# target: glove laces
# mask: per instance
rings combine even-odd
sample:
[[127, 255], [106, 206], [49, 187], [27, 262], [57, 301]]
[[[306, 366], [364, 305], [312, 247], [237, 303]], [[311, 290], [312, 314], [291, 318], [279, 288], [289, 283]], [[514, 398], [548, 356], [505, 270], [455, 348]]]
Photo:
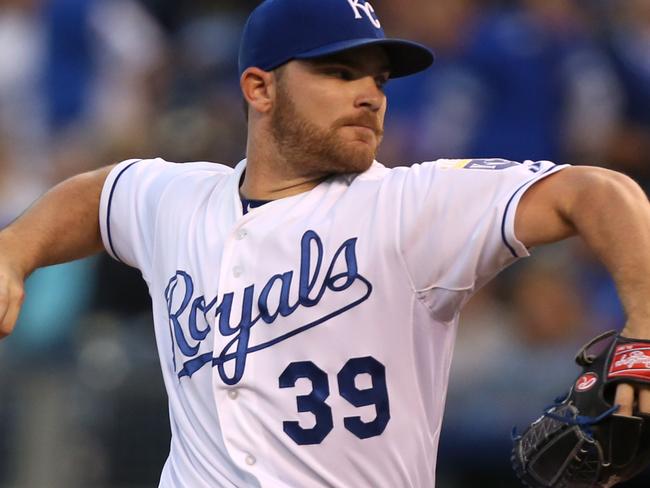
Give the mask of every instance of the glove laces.
[[[591, 438], [593, 438], [593, 432], [590, 427], [600, 422], [619, 411], [620, 405], [615, 405], [598, 416], [572, 415], [570, 410], [564, 414], [557, 414], [553, 412], [558, 408], [562, 406], [569, 396], [569, 392], [563, 396], [557, 397], [552, 405], [546, 407], [542, 416], [546, 417], [571, 426], [577, 426]], [[520, 439], [521, 435], [517, 431], [516, 425], [512, 431], [511, 436], [513, 441]]]
[[569, 395], [568, 392], [566, 395], [556, 398], [555, 403], [544, 410], [543, 416], [571, 426], [577, 426], [591, 437], [594, 435], [590, 428], [592, 426], [599, 423], [608, 417], [619, 411], [620, 405], [615, 405], [597, 416], [576, 415], [572, 415], [570, 411], [562, 415], [554, 413], [557, 408], [563, 405]]

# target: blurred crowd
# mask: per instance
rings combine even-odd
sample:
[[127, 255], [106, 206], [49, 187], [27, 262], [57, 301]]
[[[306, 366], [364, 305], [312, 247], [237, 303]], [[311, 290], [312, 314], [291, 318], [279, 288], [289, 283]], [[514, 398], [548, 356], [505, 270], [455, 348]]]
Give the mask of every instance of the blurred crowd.
[[[171, 161], [217, 161], [233, 166], [244, 157], [246, 129], [236, 71], [239, 34], [247, 15], [258, 2], [243, 0], [0, 0], [0, 226], [6, 225], [49, 187], [73, 174], [132, 157], [162, 157]], [[650, 190], [650, 1], [641, 0], [373, 0], [388, 34], [415, 39], [435, 49], [436, 65], [423, 74], [389, 82], [386, 138], [378, 159], [390, 167], [439, 158], [499, 157], [597, 165], [623, 171]], [[37, 271], [28, 281], [26, 302], [15, 334], [0, 345], [0, 488], [155, 487], [168, 448], [169, 432], [166, 404], [153, 337], [147, 291], [138, 273], [114, 263], [106, 255]], [[612, 282], [587, 248], [575, 239], [533, 252], [536, 258], [518, 263], [476, 295], [463, 315], [453, 367], [439, 461], [440, 488], [503, 488], [519, 486], [508, 468], [512, 425], [524, 426], [569, 385], [578, 372], [570, 361], [580, 345], [597, 332], [623, 326], [624, 317]], [[626, 486], [647, 486], [648, 478]]]

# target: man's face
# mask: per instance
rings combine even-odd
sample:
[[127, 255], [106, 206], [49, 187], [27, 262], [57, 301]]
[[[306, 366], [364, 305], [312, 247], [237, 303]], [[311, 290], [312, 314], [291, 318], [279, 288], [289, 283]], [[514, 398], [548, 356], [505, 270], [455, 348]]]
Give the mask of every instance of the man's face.
[[386, 97], [382, 89], [389, 77], [388, 58], [380, 47], [372, 46], [313, 60], [292, 61], [276, 72], [277, 78], [276, 98], [271, 115], [271, 130], [283, 157], [305, 175], [320, 175], [362, 172], [369, 168], [375, 157], [383, 136], [383, 126], [386, 109]]

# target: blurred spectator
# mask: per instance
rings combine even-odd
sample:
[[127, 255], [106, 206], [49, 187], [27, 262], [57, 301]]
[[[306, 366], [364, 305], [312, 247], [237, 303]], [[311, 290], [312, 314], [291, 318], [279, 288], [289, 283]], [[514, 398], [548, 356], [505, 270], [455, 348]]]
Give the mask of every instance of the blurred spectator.
[[481, 13], [478, 2], [474, 0], [443, 0], [432, 2], [425, 0], [408, 0], [404, 2], [383, 2], [381, 13], [386, 12], [382, 18], [390, 18], [395, 30], [392, 35], [406, 34], [432, 47], [437, 55], [434, 68], [420, 74], [403, 79], [391, 80], [387, 86], [388, 104], [385, 138], [378, 158], [389, 165], [448, 157], [466, 157], [470, 139], [477, 121], [478, 98], [480, 93], [480, 86], [475, 78], [469, 72], [460, 55], [466, 50]]
[[[564, 161], [571, 155], [595, 157], [612, 128], [618, 109], [617, 84], [606, 57], [595, 41], [589, 15], [576, 2], [527, 0], [518, 8], [502, 10], [481, 9], [474, 1], [465, 0], [443, 10], [442, 21], [431, 23], [427, 41], [437, 47], [437, 66], [420, 76], [403, 82], [396, 80], [389, 90], [392, 102], [399, 106], [390, 113], [395, 116], [392, 122], [399, 127], [393, 140], [389, 134], [388, 144], [396, 145], [399, 152], [408, 152], [413, 160], [432, 159], [440, 157], [501, 157], [514, 160], [545, 159]], [[430, 16], [418, 16], [424, 33], [427, 20], [435, 18], [435, 8]]]
[[44, 58], [44, 32], [37, 15], [41, 0], [0, 0], [0, 132], [6, 140], [12, 142], [5, 149], [7, 157], [17, 165], [37, 165], [44, 157], [43, 147], [45, 131], [44, 114], [40, 89], [40, 76]]
[[40, 177], [28, 168], [20, 167], [17, 161], [12, 158], [12, 152], [9, 148], [11, 145], [9, 135], [4, 135], [0, 133], [0, 226], [3, 227], [8, 224], [14, 219], [36, 199], [45, 189], [45, 184]]
[[610, 52], [624, 89], [624, 111], [606, 157], [614, 167], [629, 174], [642, 184], [647, 191], [650, 187], [650, 4], [645, 0], [630, 0], [626, 2], [608, 2], [607, 19], [614, 19], [613, 23], [606, 24]]
[[43, 12], [43, 19], [48, 35], [48, 54], [44, 74], [52, 143], [51, 149], [55, 173], [52, 179], [59, 180], [78, 172], [113, 162], [103, 158], [115, 152], [129, 152], [132, 156], [145, 152], [157, 101], [151, 81], [164, 62], [164, 40], [160, 28], [144, 9], [133, 0], [49, 0]]
[[47, 52], [45, 63], [44, 78], [48, 112], [48, 120], [52, 129], [57, 130], [65, 128], [78, 120], [83, 116], [91, 94], [91, 82], [94, 66], [94, 59], [92, 49], [92, 39], [88, 21], [91, 11], [99, 0], [44, 0], [43, 22], [46, 33], [45, 45]]

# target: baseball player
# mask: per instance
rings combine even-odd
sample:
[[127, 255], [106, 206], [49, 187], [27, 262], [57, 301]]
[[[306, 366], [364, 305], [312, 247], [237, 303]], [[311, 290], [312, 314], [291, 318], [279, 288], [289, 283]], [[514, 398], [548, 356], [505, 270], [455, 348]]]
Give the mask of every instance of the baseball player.
[[[266, 0], [250, 15], [242, 37], [240, 58], [241, 90], [248, 107], [248, 156], [233, 168], [207, 162], [176, 164], [159, 159], [127, 161], [73, 178], [52, 189], [24, 215], [0, 234], [0, 331], [9, 335], [20, 309], [23, 281], [35, 268], [80, 257], [105, 249], [116, 259], [141, 271], [151, 293], [157, 346], [169, 401], [172, 441], [159, 486], [167, 488], [262, 487], [434, 487], [436, 454], [459, 310], [480, 286], [535, 246], [579, 233], [609, 268], [618, 285], [628, 315], [627, 334], [650, 339], [650, 207], [641, 189], [626, 176], [598, 168], [558, 166], [546, 161], [519, 163], [497, 159], [443, 160], [390, 170], [375, 160], [387, 105], [383, 87], [387, 80], [426, 69], [434, 59], [428, 49], [413, 42], [386, 38], [374, 8], [365, 0]], [[623, 385], [616, 394], [624, 415], [639, 409], [650, 413], [649, 391]]]

